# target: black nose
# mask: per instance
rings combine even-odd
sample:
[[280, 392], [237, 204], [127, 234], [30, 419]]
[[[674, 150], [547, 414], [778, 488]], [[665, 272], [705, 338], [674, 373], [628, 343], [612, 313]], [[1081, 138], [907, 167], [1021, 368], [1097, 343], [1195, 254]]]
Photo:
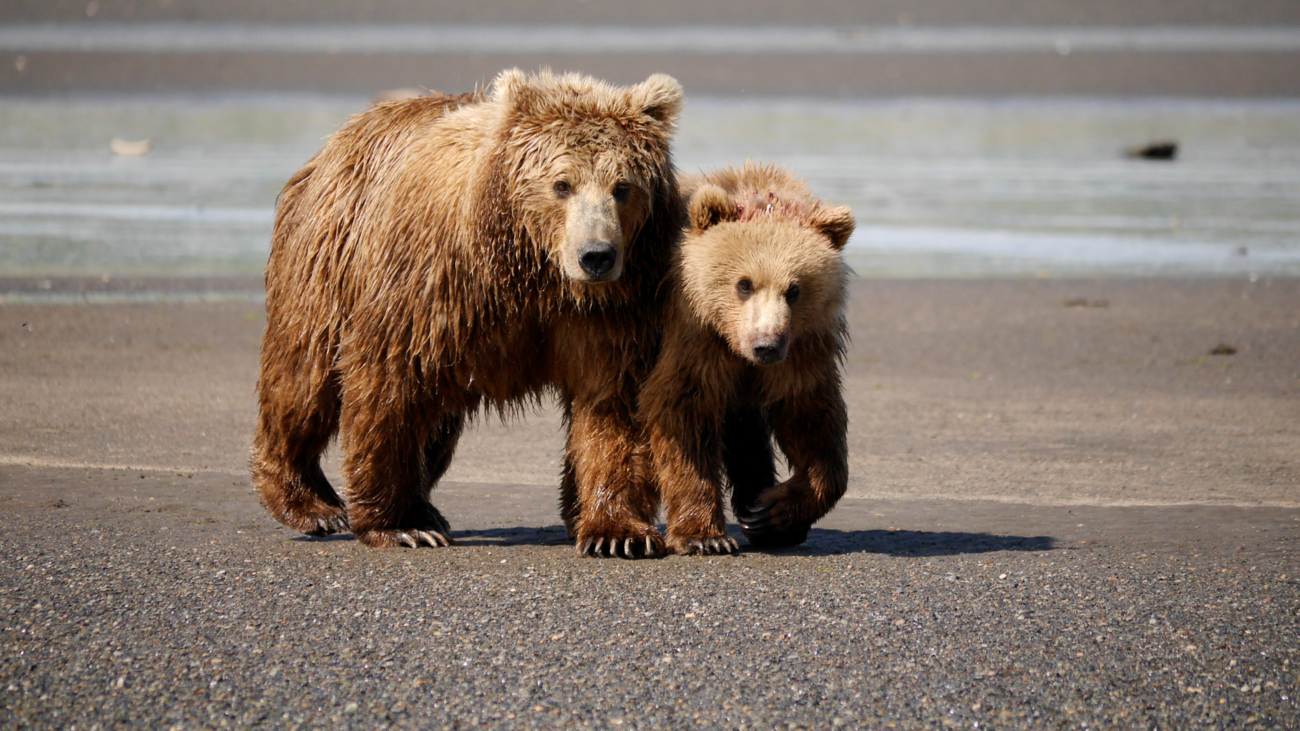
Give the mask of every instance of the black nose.
[[780, 362], [784, 357], [784, 349], [775, 345], [762, 345], [754, 348], [754, 355], [760, 363], [768, 365]]
[[589, 243], [579, 249], [579, 263], [582, 269], [590, 275], [597, 278], [602, 277], [614, 268], [617, 255], [613, 246], [601, 243]]

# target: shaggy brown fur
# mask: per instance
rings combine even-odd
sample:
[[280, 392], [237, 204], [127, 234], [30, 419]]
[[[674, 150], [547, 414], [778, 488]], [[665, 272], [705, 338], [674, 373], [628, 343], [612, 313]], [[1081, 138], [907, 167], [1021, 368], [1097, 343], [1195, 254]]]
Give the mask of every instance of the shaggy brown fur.
[[[564, 478], [572, 515], [566, 516], [580, 547], [600, 554], [656, 555], [664, 549], [653, 523], [656, 507], [635, 412], [636, 387], [648, 372], [656, 343], [657, 293], [685, 218], [668, 147], [683, 95], [676, 80], [657, 74], [638, 86], [620, 88], [578, 75], [504, 73], [485, 92], [384, 102], [349, 121], [281, 191], [266, 281], [267, 322], [259, 383], [260, 419], [253, 443], [252, 473], [267, 509], [281, 522], [305, 533], [325, 534], [349, 528], [366, 546], [449, 545], [449, 524], [428, 501], [429, 492], [447, 468], [466, 420], [485, 407], [508, 413], [549, 389], [560, 395], [569, 429]], [[346, 502], [322, 475], [318, 459], [336, 431], [341, 436]]]
[[[732, 505], [749, 542], [763, 547], [803, 543], [810, 526], [832, 508], [847, 488], [847, 419], [838, 369], [846, 337], [843, 310], [847, 272], [839, 253], [855, 226], [849, 208], [828, 208], [812, 197], [802, 182], [783, 169], [748, 164], [680, 182], [689, 199], [690, 226], [671, 271], [673, 296], [666, 308], [662, 353], [641, 395], [641, 414], [648, 432], [658, 484], [667, 506], [668, 547], [676, 553], [724, 553], [736, 550], [736, 543], [726, 536], [721, 472], [725, 469], [732, 487]], [[771, 442], [774, 437], [792, 467], [792, 477], [777, 485]]]

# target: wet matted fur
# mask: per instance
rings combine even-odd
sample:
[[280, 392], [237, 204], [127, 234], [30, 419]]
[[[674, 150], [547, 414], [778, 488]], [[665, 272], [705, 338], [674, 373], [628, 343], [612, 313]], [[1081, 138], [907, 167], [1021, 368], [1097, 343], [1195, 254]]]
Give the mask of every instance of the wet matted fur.
[[[488, 90], [381, 103], [350, 120], [281, 191], [266, 278], [267, 321], [258, 387], [260, 412], [251, 461], [254, 481], [268, 510], [284, 524], [311, 535], [349, 529], [368, 546], [449, 544], [449, 526], [427, 497], [448, 466], [466, 420], [485, 407], [506, 413], [552, 390], [562, 401], [568, 428], [564, 475], [565, 519], [581, 548], [638, 555], [662, 553], [643, 439], [635, 418], [637, 386], [647, 374], [657, 345], [658, 291], [685, 220], [670, 153], [670, 140], [682, 101], [681, 87], [670, 77], [657, 75], [634, 87], [615, 87], [582, 75], [525, 74], [516, 70], [501, 73]], [[337, 432], [342, 451], [346, 501], [329, 485], [320, 468], [320, 455]], [[583, 262], [594, 246], [603, 253], [598, 267]]]
[[[665, 328], [659, 360], [641, 395], [641, 413], [651, 446], [657, 483], [667, 507], [667, 547], [676, 553], [726, 553], [737, 548], [726, 534], [723, 507], [723, 471], [732, 489], [732, 506], [750, 543], [764, 547], [803, 543], [811, 525], [833, 507], [847, 487], [847, 420], [839, 370], [847, 336], [844, 309], [847, 270], [839, 253], [855, 227], [851, 209], [828, 207], [811, 195], [802, 181], [781, 168], [749, 164], [679, 181], [684, 195], [689, 195], [690, 225], [675, 260], [671, 276], [672, 296], [665, 309]], [[777, 484], [772, 438], [791, 464], [791, 478]]]

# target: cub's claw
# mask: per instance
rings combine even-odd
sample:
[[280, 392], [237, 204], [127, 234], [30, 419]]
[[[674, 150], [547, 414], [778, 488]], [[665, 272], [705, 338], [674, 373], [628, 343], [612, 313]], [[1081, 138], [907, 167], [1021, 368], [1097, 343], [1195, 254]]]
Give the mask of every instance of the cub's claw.
[[450, 547], [454, 542], [442, 532], [434, 531], [417, 530], [409, 532], [401, 532], [396, 536], [401, 543], [412, 548], [417, 548], [424, 544], [432, 547]]
[[806, 541], [811, 524], [793, 522], [793, 516], [778, 508], [779, 503], [761, 503], [756, 506], [735, 512], [743, 534], [749, 544], [756, 547], [773, 549], [797, 546]]
[[433, 548], [450, 546], [454, 543], [449, 537], [438, 531], [415, 530], [409, 532], [403, 531], [396, 534], [397, 540], [403, 545], [413, 548], [418, 548], [425, 544]]
[[729, 537], [718, 537], [706, 539], [694, 539], [687, 541], [680, 552], [685, 555], [723, 555], [739, 553], [739, 545], [735, 540]]
[[645, 535], [641, 537], [610, 538], [602, 537], [581, 539], [574, 545], [579, 556], [604, 558], [609, 557], [619, 557], [629, 559], [658, 557], [664, 553], [661, 541], [656, 541], [656, 536]]

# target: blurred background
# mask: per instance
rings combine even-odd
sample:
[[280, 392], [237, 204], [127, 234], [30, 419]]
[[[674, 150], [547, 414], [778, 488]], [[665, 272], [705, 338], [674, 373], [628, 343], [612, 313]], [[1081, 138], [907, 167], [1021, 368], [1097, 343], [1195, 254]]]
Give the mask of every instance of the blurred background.
[[675, 147], [679, 166], [690, 171], [752, 158], [785, 163], [807, 178], [820, 196], [853, 206], [859, 223], [848, 258], [863, 277], [1106, 276], [1300, 276], [1300, 4], [1290, 0], [1051, 0], [687, 1], [567, 0], [563, 2], [346, 0], [6, 0], [0, 7], [0, 287], [6, 299], [117, 296], [124, 280], [201, 277], [210, 290], [251, 291], [266, 259], [276, 192], [342, 122], [384, 94], [471, 90], [510, 66], [583, 72], [624, 84], [664, 71], [680, 79], [688, 96]]

